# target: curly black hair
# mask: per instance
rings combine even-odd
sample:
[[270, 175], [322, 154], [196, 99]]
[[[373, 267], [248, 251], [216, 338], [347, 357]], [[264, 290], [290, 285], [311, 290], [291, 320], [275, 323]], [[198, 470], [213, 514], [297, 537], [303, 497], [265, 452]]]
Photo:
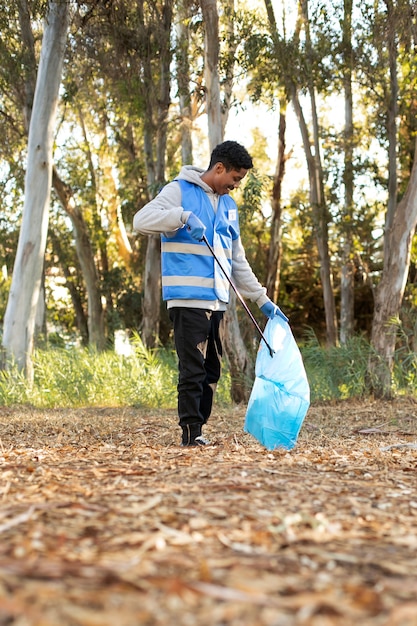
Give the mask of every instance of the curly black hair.
[[217, 145], [212, 152], [208, 169], [211, 169], [217, 163], [222, 163], [228, 172], [233, 169], [237, 170], [244, 169], [251, 169], [253, 166], [252, 158], [244, 147], [240, 144], [238, 142], [229, 140]]

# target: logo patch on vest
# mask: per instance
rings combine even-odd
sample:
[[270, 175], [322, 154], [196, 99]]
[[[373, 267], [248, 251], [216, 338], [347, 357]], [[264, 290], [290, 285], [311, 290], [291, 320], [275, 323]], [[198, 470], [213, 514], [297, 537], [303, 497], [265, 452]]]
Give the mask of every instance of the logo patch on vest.
[[228, 212], [228, 217], [229, 221], [236, 221], [237, 217], [237, 213], [236, 209], [229, 209]]

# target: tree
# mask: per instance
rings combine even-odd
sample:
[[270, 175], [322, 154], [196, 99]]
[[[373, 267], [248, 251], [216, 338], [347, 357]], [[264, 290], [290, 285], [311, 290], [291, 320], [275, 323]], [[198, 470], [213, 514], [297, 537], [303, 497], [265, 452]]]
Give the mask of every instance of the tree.
[[[149, 189], [155, 190], [165, 182], [165, 165], [167, 141], [168, 114], [170, 103], [170, 66], [172, 55], [170, 40], [173, 5], [172, 0], [168, 0], [161, 5], [162, 21], [158, 11], [150, 16], [157, 24], [153, 30], [143, 22], [141, 26], [144, 34], [149, 38], [149, 45], [157, 46], [159, 52], [156, 56], [158, 63], [158, 67], [153, 73], [152, 68], [154, 61], [150, 56], [142, 58], [144, 76], [142, 93], [145, 103], [144, 135], [145, 159]], [[144, 344], [151, 347], [156, 345], [159, 339], [160, 303], [160, 237], [150, 236], [148, 240], [145, 267], [143, 280], [144, 284], [143, 315], [141, 333]], [[157, 95], [153, 90], [157, 87]]]
[[341, 294], [340, 313], [340, 344], [346, 344], [347, 340], [353, 335], [354, 325], [354, 279], [353, 240], [353, 205], [354, 201], [353, 142], [354, 135], [353, 118], [353, 105], [352, 82], [353, 67], [354, 63], [352, 45], [352, 0], [344, 0], [343, 35], [342, 49], [343, 61], [343, 84], [345, 107], [344, 138], [344, 169], [343, 173], [344, 191], [344, 204], [342, 220], [342, 236], [343, 240], [340, 290]]
[[[78, 259], [86, 286], [87, 294], [88, 326], [88, 343], [100, 350], [105, 347], [104, 318], [101, 296], [100, 282], [94, 258], [94, 251], [92, 247], [90, 235], [81, 210], [77, 203], [70, 185], [63, 181], [54, 166], [53, 171], [53, 187], [65, 212], [70, 218], [72, 223], [77, 254]], [[78, 316], [81, 321], [82, 317]]]
[[281, 238], [282, 207], [281, 203], [282, 189], [282, 185], [285, 173], [285, 166], [288, 155], [286, 155], [286, 102], [284, 98], [280, 107], [279, 119], [278, 142], [277, 160], [273, 183], [271, 200], [272, 210], [272, 217], [271, 222], [266, 284], [267, 292], [270, 298], [274, 301], [278, 301], [282, 243]]
[[178, 13], [178, 18], [176, 26], [176, 36], [177, 36], [175, 57], [177, 70], [176, 72], [178, 88], [179, 108], [180, 114], [181, 160], [183, 165], [190, 164], [193, 162], [192, 151], [192, 112], [190, 88], [190, 77], [189, 30], [188, 23], [189, 19], [187, 11], [188, 7], [185, 0], [179, 0], [177, 9]]
[[[336, 311], [333, 287], [333, 281], [329, 250], [328, 225], [329, 217], [324, 190], [323, 168], [320, 152], [320, 134], [316, 101], [316, 87], [314, 81], [315, 71], [308, 13], [308, 0], [300, 0], [299, 7], [299, 16], [293, 40], [290, 46], [280, 37], [271, 0], [265, 0], [266, 8], [273, 45], [274, 57], [280, 68], [279, 75], [286, 93], [292, 104], [298, 121], [303, 145], [309, 177], [310, 202], [314, 221], [314, 226], [320, 260], [320, 272], [323, 294], [326, 324], [327, 345], [335, 345], [337, 341], [337, 334]], [[300, 90], [301, 86], [308, 91], [310, 102], [310, 109], [312, 118], [313, 138], [311, 139], [300, 98]], [[305, 49], [299, 51], [298, 59], [293, 57], [294, 46], [300, 47], [300, 29], [304, 28], [305, 40]]]
[[[223, 140], [225, 124], [229, 111], [226, 98], [222, 104], [220, 88], [219, 63], [220, 52], [219, 31], [219, 18], [217, 10], [217, 3], [213, 0], [201, 0], [201, 4], [205, 29], [205, 60], [206, 102], [208, 122], [208, 134], [210, 151]], [[231, 291], [228, 307], [224, 317], [225, 325], [225, 347], [231, 375], [231, 396], [236, 403], [248, 400], [248, 389], [245, 381], [251, 377], [253, 369], [253, 364], [246, 348], [240, 331], [236, 307], [236, 295]], [[227, 95], [231, 87], [230, 83], [234, 76], [230, 73], [225, 81]], [[226, 4], [230, 15], [234, 3], [229, 0]]]
[[406, 192], [396, 208], [390, 227], [385, 234], [384, 247], [384, 265], [381, 279], [376, 289], [375, 306], [372, 327], [371, 343], [375, 352], [371, 356], [368, 369], [371, 384], [376, 395], [382, 397], [390, 397], [392, 393], [391, 379], [396, 341], [397, 321], [407, 280], [413, 236], [417, 225], [417, 146], [416, 144], [414, 161], [410, 179]]
[[11, 287], [4, 322], [3, 344], [8, 360], [15, 360], [19, 368], [25, 371], [28, 378], [32, 378], [32, 356], [34, 337], [36, 311], [41, 287], [43, 262], [45, 250], [48, 225], [50, 192], [52, 175], [53, 134], [70, 14], [70, 1], [60, 2], [51, 1], [48, 7], [33, 105], [29, 129], [27, 168], [25, 182], [26, 191], [23, 215]]
[[216, 0], [200, 0], [203, 17], [205, 36], [204, 54], [205, 68], [204, 74], [205, 78], [206, 102], [206, 109], [208, 121], [208, 131], [210, 151], [221, 142], [224, 134], [224, 130], [222, 118], [220, 95], [219, 64], [220, 45], [219, 36], [219, 20]]
[[409, 24], [412, 24], [412, 8], [401, 0], [396, 4], [390, 0], [385, 0], [386, 8], [386, 46], [389, 63], [389, 84], [386, 101], [386, 131], [388, 139], [388, 197], [385, 226], [383, 266], [381, 279], [375, 290], [375, 306], [372, 326], [371, 343], [374, 350], [370, 358], [368, 370], [371, 386], [377, 396], [388, 397], [392, 396], [392, 374], [397, 335], [396, 330], [409, 270], [413, 237], [417, 224], [417, 144], [415, 143], [412, 169], [405, 193], [401, 200], [397, 203], [397, 125], [396, 121], [398, 109], [398, 41], [400, 33], [405, 33]]

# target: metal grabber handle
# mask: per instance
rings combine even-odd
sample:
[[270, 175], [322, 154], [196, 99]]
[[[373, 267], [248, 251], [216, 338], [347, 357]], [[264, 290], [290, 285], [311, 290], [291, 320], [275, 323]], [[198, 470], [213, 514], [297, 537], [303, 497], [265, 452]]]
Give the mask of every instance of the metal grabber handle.
[[224, 269], [222, 265], [213, 248], [207, 239], [207, 237], [203, 234], [202, 240], [206, 245], [210, 251], [229, 283], [236, 295], [258, 332], [261, 338], [265, 343], [269, 351], [271, 358], [274, 354], [274, 351], [268, 342], [263, 332], [246, 303], [234, 284], [234, 283], [228, 274]]

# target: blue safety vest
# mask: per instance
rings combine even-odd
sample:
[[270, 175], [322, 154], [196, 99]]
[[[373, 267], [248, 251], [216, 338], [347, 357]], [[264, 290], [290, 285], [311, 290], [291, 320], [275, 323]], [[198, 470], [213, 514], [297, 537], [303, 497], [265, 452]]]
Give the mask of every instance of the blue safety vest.
[[[161, 235], [162, 293], [164, 300], [179, 299], [210, 300], [218, 299], [227, 303], [229, 299], [229, 282], [207, 246], [204, 242], [196, 242], [191, 237], [185, 225], [171, 236]], [[177, 181], [181, 186], [182, 206], [185, 211], [191, 211], [207, 226], [205, 234], [224, 270], [230, 277], [232, 268], [232, 241], [239, 237], [239, 229], [237, 205], [231, 197], [226, 194], [219, 197], [217, 212], [215, 213], [207, 195], [201, 187], [181, 179]]]

